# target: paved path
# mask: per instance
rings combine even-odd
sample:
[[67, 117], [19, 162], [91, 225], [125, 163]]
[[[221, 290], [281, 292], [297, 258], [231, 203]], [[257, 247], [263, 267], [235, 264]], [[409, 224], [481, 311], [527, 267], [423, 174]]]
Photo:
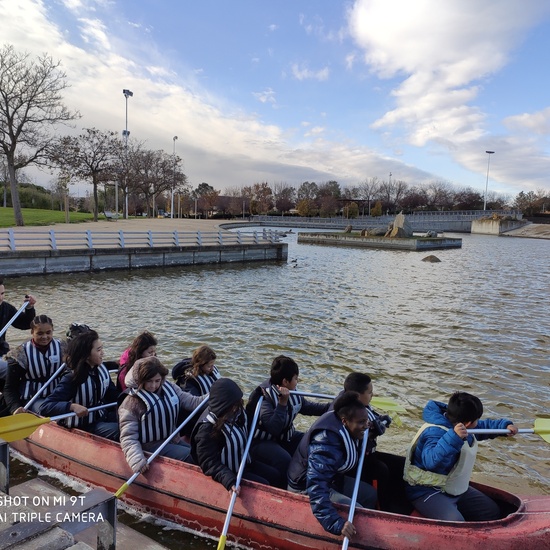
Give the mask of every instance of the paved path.
[[13, 227], [14, 231], [21, 232], [36, 232], [41, 230], [48, 231], [53, 228], [57, 232], [74, 232], [91, 230], [96, 231], [171, 231], [175, 230], [187, 232], [206, 231], [217, 231], [220, 225], [230, 220], [207, 220], [159, 218], [143, 218], [134, 218], [127, 220], [121, 219], [114, 221], [101, 220], [97, 222], [70, 223], [72, 224], [61, 223], [53, 224], [49, 226], [35, 226]]

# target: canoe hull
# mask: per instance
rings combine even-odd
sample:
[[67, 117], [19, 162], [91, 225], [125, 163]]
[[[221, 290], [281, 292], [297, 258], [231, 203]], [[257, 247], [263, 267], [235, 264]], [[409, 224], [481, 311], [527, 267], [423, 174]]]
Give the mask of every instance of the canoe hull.
[[[472, 523], [444, 522], [362, 509], [356, 510], [354, 523], [359, 531], [350, 548], [405, 550], [429, 547], [451, 550], [514, 550], [520, 547], [524, 550], [538, 550], [550, 547], [550, 497], [534, 497], [520, 498], [500, 490], [481, 486], [483, 490], [490, 493], [515, 511], [500, 521]], [[309, 549], [334, 550], [341, 547], [341, 539], [325, 532], [312, 514], [307, 497], [245, 481], [235, 507], [228, 538], [251, 548], [288, 550]], [[205, 534], [216, 536], [221, 532], [230, 496], [220, 485], [202, 474], [199, 468], [164, 457], [157, 457], [146, 474], [137, 478], [122, 497], [129, 504], [158, 517], [164, 518]], [[11, 444], [14, 449], [38, 463], [114, 493], [132, 474], [127, 465], [119, 445], [78, 430], [69, 431], [54, 424], [40, 426], [29, 438]], [[342, 507], [342, 514], [345, 518], [346, 508]]]

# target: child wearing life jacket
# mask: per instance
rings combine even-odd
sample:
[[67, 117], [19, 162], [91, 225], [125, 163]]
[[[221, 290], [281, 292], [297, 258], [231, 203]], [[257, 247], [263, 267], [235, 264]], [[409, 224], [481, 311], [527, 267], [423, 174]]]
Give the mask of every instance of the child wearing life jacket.
[[45, 400], [39, 410], [40, 414], [47, 417], [61, 415], [74, 412], [75, 416], [60, 420], [59, 424], [69, 428], [79, 428], [97, 435], [119, 441], [119, 427], [116, 418], [116, 411], [115, 407], [90, 412], [88, 409], [107, 404], [116, 403], [119, 393], [111, 380], [108, 369], [103, 363], [103, 345], [96, 331], [90, 330], [77, 336], [69, 342], [66, 360], [68, 370], [54, 390]]
[[213, 349], [206, 345], [201, 345], [193, 351], [192, 357], [184, 359], [174, 366], [172, 370], [172, 377], [181, 388], [184, 391], [197, 396], [206, 395], [215, 381], [221, 377], [220, 373], [215, 363], [217, 356]]
[[148, 331], [144, 331], [137, 336], [133, 341], [130, 347], [128, 348], [122, 353], [119, 361], [120, 365], [117, 375], [117, 387], [121, 392], [127, 390], [127, 385], [125, 381], [126, 376], [136, 361], [142, 358], [152, 357], [156, 356], [156, 349], [158, 342], [155, 336]]
[[66, 343], [53, 337], [54, 328], [52, 319], [46, 315], [38, 315], [30, 322], [31, 334], [31, 339], [7, 354], [8, 368], [5, 387], [0, 402], [0, 416], [24, 412], [24, 406], [39, 393], [40, 395], [29, 408], [29, 412], [37, 412], [45, 399], [55, 388], [61, 378], [61, 373], [44, 388], [44, 385], [62, 365], [66, 349]]
[[447, 405], [436, 401], [429, 401], [423, 412], [425, 423], [416, 434], [407, 453], [404, 475], [407, 496], [417, 510], [425, 517], [450, 521], [486, 521], [498, 519], [500, 514], [498, 504], [488, 496], [469, 485], [478, 447], [478, 440], [491, 439], [496, 435], [472, 435], [467, 433], [467, 429], [508, 429], [510, 437], [518, 432], [512, 421], [505, 419], [494, 419], [480, 420], [483, 413], [483, 406], [479, 398], [466, 392], [456, 392], [451, 396]]
[[[369, 425], [369, 416], [366, 408], [356, 392], [344, 392], [335, 399], [333, 409], [318, 418], [301, 440], [288, 468], [288, 490], [295, 492], [307, 492], [313, 513], [325, 530], [336, 535], [341, 535], [352, 538], [356, 531], [354, 525], [341, 516], [333, 503], [350, 504], [355, 482], [355, 472], [360, 458], [361, 442]], [[377, 500], [376, 491], [370, 484], [360, 481], [356, 504], [360, 507], [374, 508]]]
[[[194, 411], [205, 398], [193, 396], [184, 392], [176, 385], [165, 379], [169, 371], [155, 356], [136, 360], [133, 366], [137, 388], [127, 390], [127, 395], [118, 409], [121, 447], [128, 463], [133, 472], [145, 472], [148, 466], [144, 452], [155, 452], [178, 426], [182, 411]], [[176, 460], [191, 462], [190, 458], [191, 446], [176, 434], [160, 453]]]
[[[249, 436], [247, 424], [247, 419], [242, 400], [243, 392], [233, 380], [226, 378], [220, 378], [212, 385], [207, 409], [202, 415], [195, 427], [191, 439], [193, 457], [204, 473], [223, 485], [229, 491], [239, 492], [236, 486], [237, 474], [244, 455], [247, 441]], [[258, 461], [248, 461], [243, 474], [243, 478], [272, 486], [272, 480], [279, 475], [274, 469]]]
[[330, 402], [318, 403], [290, 392], [295, 390], [298, 382], [299, 370], [297, 363], [290, 357], [280, 355], [273, 359], [270, 371], [270, 378], [266, 380], [251, 393], [247, 406], [247, 413], [252, 417], [260, 395], [264, 395], [258, 423], [254, 435], [254, 439], [251, 449], [251, 458], [270, 465], [281, 473], [276, 484], [279, 488], [287, 488], [286, 472], [292, 456], [296, 450], [304, 434], [295, 428], [294, 421], [298, 414], [313, 416], [322, 416], [329, 408]]
[[379, 505], [381, 510], [395, 513], [410, 514], [412, 507], [405, 494], [405, 484], [403, 480], [403, 473], [405, 458], [391, 453], [377, 451], [377, 437], [384, 435], [392, 420], [390, 416], [380, 414], [373, 409], [370, 404], [374, 394], [373, 382], [368, 374], [357, 372], [351, 372], [344, 381], [344, 391], [356, 391], [359, 395], [359, 399], [366, 407], [370, 422], [370, 426], [366, 453], [361, 478], [372, 484], [376, 481]]

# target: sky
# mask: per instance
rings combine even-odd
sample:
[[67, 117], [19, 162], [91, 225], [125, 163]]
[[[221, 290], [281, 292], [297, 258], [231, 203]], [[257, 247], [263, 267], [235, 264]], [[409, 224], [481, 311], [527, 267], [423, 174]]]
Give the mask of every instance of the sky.
[[[550, 191], [550, 83], [548, 56], [550, 49], [550, 3], [545, 0], [280, 0], [275, 3], [255, 0], [0, 0], [1, 42], [34, 55], [46, 53], [60, 62], [70, 86], [64, 93], [65, 105], [82, 113], [74, 129], [60, 128], [61, 134], [92, 127], [120, 132], [128, 127], [131, 139], [181, 157], [192, 188], [205, 181], [220, 191], [264, 181], [298, 186], [305, 181], [338, 181], [341, 186], [355, 186], [369, 178], [401, 180], [413, 185], [445, 181], [457, 188], [471, 187], [483, 194], [488, 183], [489, 191], [514, 197], [521, 191]], [[48, 172], [31, 171], [37, 183], [48, 186], [53, 176]], [[123, 88], [134, 92], [126, 101]]]

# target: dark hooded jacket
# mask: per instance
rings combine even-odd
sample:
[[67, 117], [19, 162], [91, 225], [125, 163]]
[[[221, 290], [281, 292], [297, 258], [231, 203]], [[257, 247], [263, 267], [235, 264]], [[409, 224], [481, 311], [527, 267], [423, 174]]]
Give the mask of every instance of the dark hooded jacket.
[[213, 424], [206, 418], [211, 411], [218, 418], [222, 417], [234, 404], [242, 400], [243, 394], [240, 388], [233, 380], [226, 378], [220, 378], [211, 387], [208, 407], [197, 423], [193, 431], [191, 439], [193, 457], [204, 473], [220, 483], [229, 491], [236, 482], [237, 474], [221, 462], [221, 456], [225, 443], [225, 438], [221, 432], [216, 432]]

